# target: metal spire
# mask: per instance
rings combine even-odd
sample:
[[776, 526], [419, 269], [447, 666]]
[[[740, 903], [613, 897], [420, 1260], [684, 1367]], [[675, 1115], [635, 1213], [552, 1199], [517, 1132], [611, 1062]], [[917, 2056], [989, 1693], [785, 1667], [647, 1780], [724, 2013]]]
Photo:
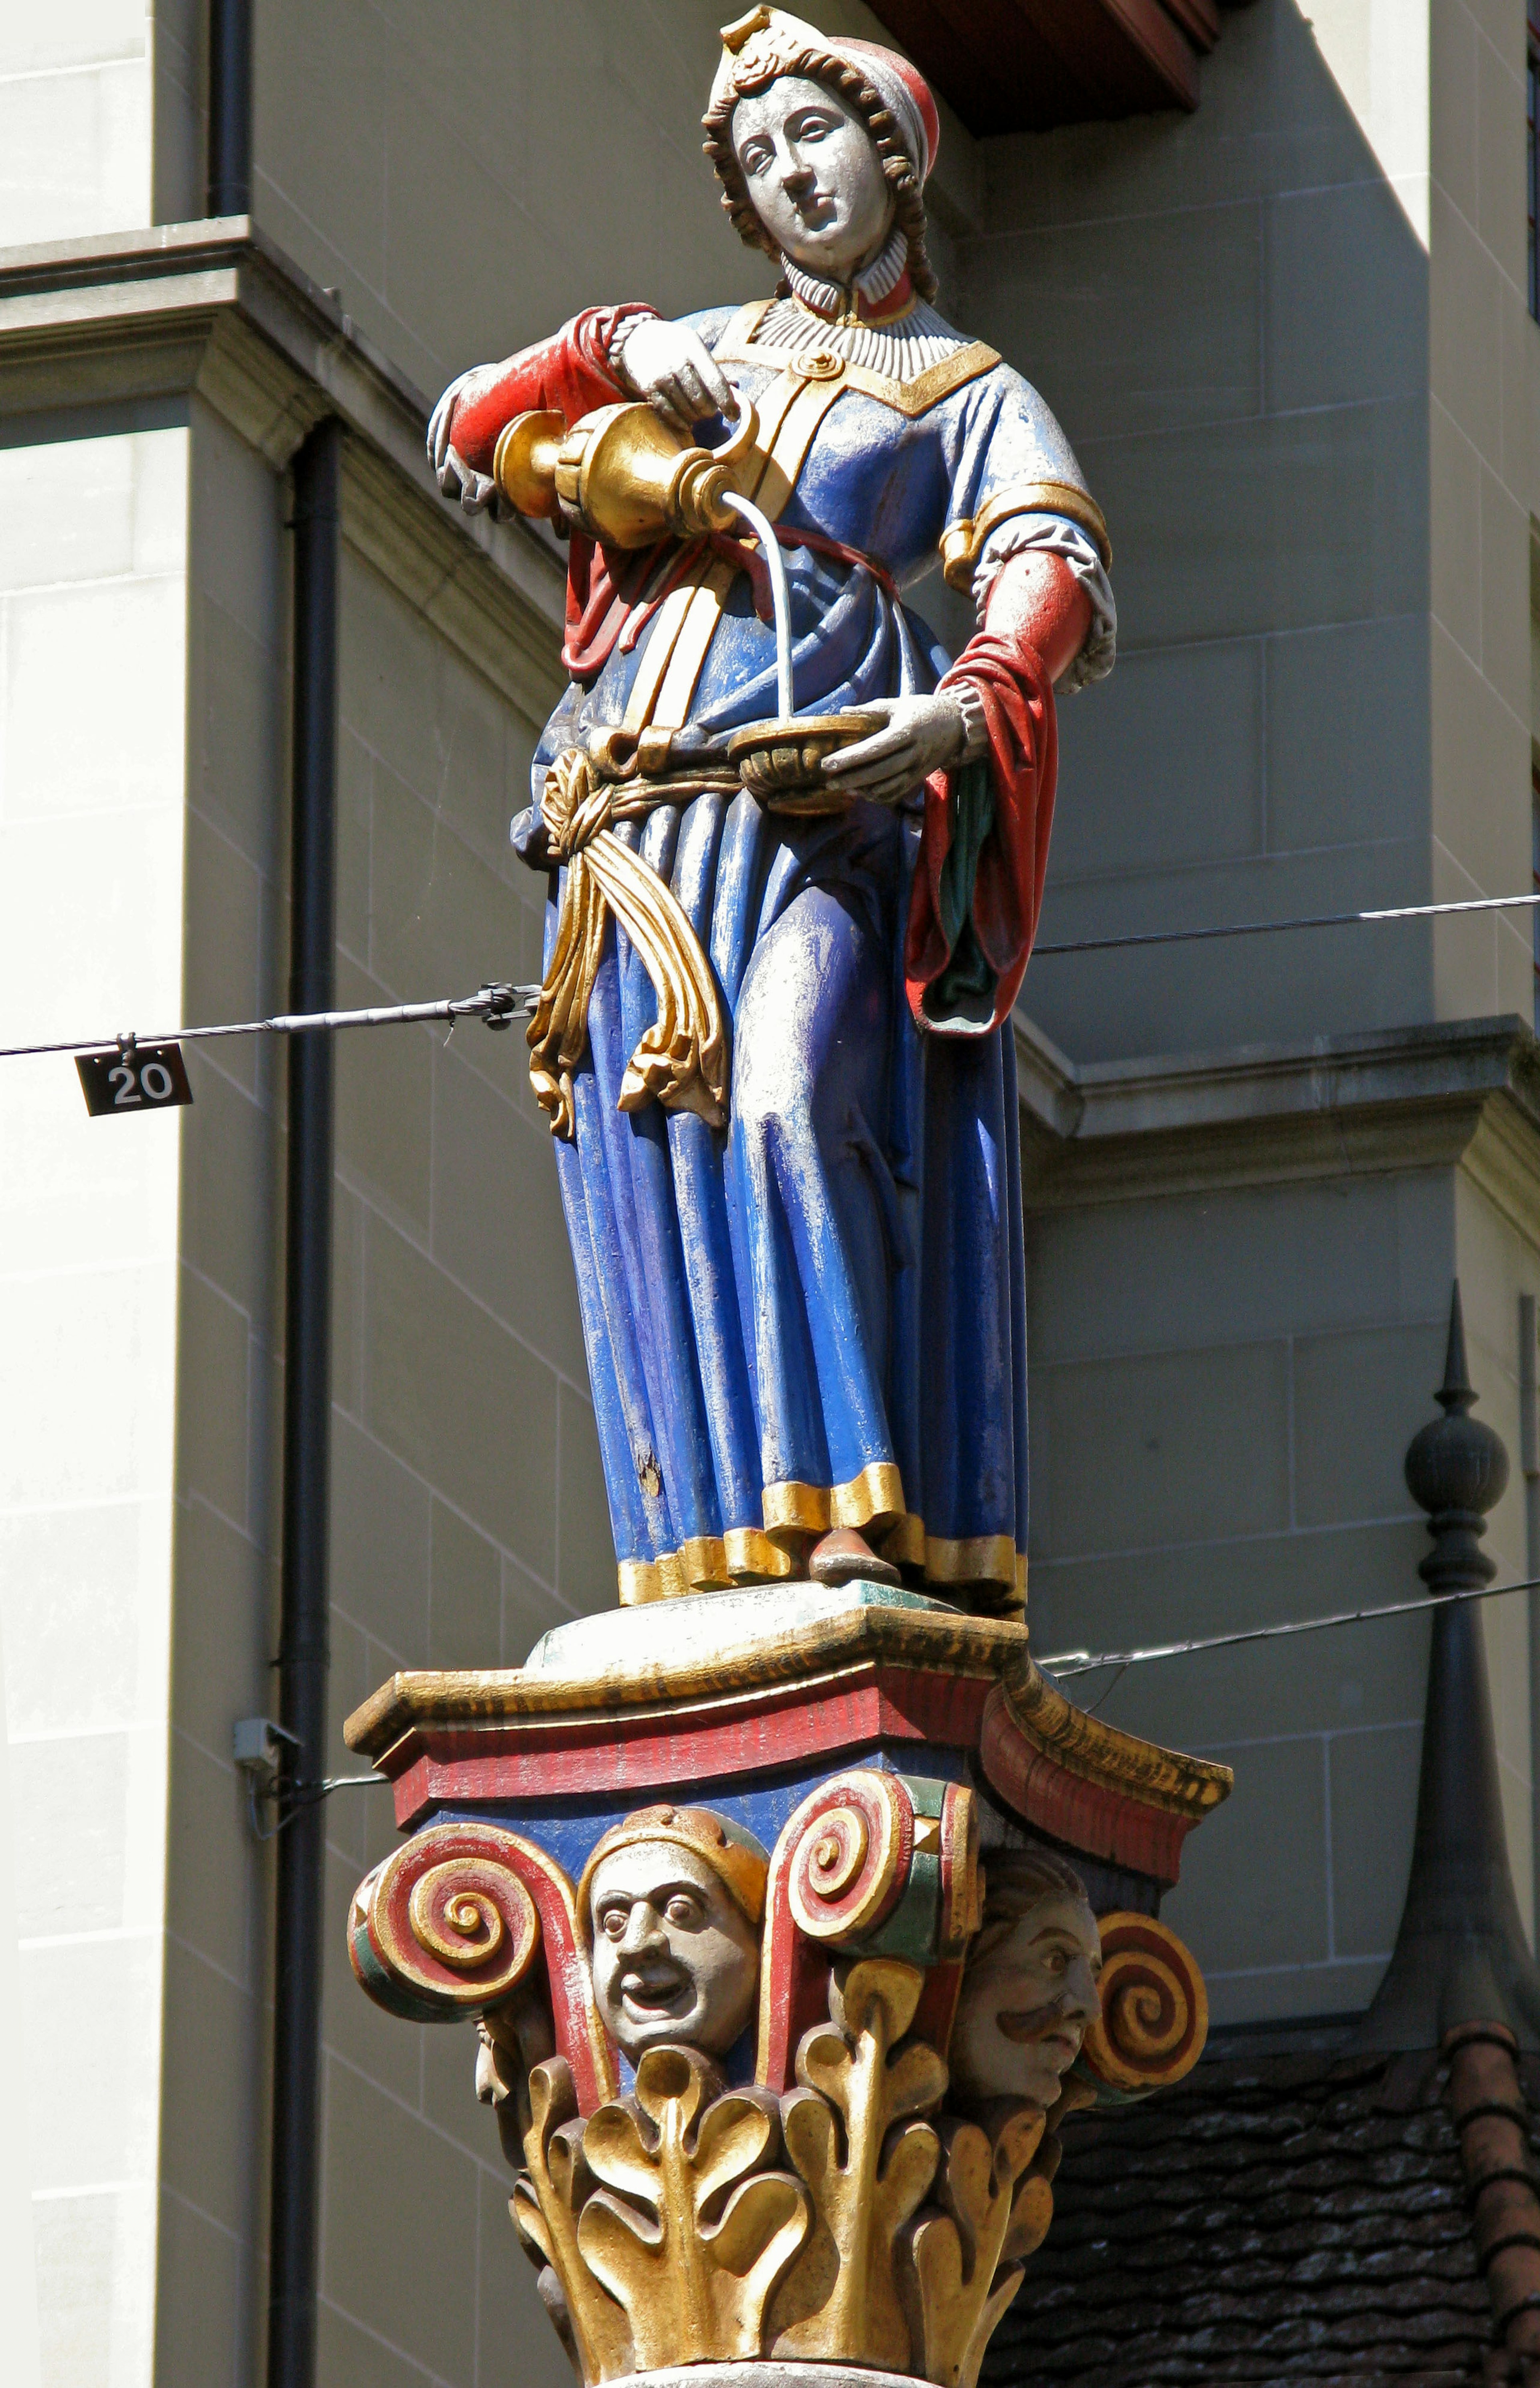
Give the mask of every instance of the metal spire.
[[[1540, 1975], [1524, 1937], [1513, 1889], [1504, 1826], [1484, 1645], [1476, 1606], [1453, 1604], [1435, 1612], [1432, 1627], [1416, 1835], [1406, 1902], [1394, 1951], [1379, 1991], [1354, 2040], [1356, 2047], [1400, 2051], [1437, 2048], [1447, 2032], [1470, 2022], [1506, 2024], [1523, 2050], [1540, 2050]], [[1508, 1454], [1495, 1431], [1469, 1415], [1477, 1398], [1469, 1380], [1458, 1281], [1453, 1289], [1445, 1381], [1435, 1396], [1445, 1415], [1419, 1429], [1406, 1454], [1406, 1478], [1414, 1498], [1428, 1513], [1433, 1547], [1419, 1569], [1431, 1592], [1475, 1589], [1492, 1581], [1496, 1564], [1478, 1544], [1508, 1479]]]

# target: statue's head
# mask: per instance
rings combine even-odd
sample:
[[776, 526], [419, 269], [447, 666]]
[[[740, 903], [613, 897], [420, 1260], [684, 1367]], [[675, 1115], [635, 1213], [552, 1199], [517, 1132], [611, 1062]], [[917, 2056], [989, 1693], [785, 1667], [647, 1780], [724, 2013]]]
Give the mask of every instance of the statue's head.
[[984, 1922], [969, 1950], [948, 2056], [952, 2091], [967, 2106], [1009, 2097], [1049, 2108], [1058, 2097], [1062, 2077], [1077, 2057], [1087, 2030], [1099, 2015], [1101, 1956], [1097, 1924], [1079, 1876], [1047, 1849], [988, 1855]]
[[745, 241], [842, 286], [878, 258], [896, 225], [905, 238], [909, 276], [921, 297], [934, 297], [936, 284], [926, 256], [923, 189], [938, 148], [939, 121], [930, 88], [908, 60], [876, 44], [851, 39], [830, 40], [797, 17], [763, 6], [724, 31], [722, 57], [705, 118], [706, 148], [724, 186], [724, 205]]
[[755, 1837], [710, 1810], [660, 1806], [635, 1812], [602, 1836], [586, 1864], [578, 1893], [579, 1919], [591, 1949], [594, 1994], [601, 2018], [618, 2046], [633, 2063], [651, 2046], [672, 2041], [718, 2056], [729, 2050], [749, 2020], [757, 1988], [768, 1858]]

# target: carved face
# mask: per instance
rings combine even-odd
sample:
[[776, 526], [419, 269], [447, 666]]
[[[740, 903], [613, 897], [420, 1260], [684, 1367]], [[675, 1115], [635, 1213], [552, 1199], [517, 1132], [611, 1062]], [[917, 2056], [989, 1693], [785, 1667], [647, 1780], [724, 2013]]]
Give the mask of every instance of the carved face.
[[881, 248], [893, 221], [894, 199], [866, 126], [834, 92], [805, 77], [781, 77], [764, 90], [740, 98], [732, 119], [732, 142], [754, 208], [767, 231], [784, 254], [814, 274], [845, 283]]
[[632, 2061], [659, 2042], [683, 2043], [711, 2055], [726, 2052], [748, 2021], [757, 1982], [758, 1936], [716, 1874], [704, 1860], [671, 1841], [624, 1847], [600, 1863], [591, 1886], [594, 1991], [601, 2017], [618, 2045]]
[[1062, 2077], [1077, 2057], [1087, 2029], [1101, 2013], [1098, 1982], [1101, 1961], [1096, 1921], [1086, 1902], [1069, 1890], [1045, 1892], [1017, 1920], [985, 1928], [979, 1953], [965, 1970], [948, 2059], [953, 2091], [966, 2103], [1012, 2097], [1047, 2108], [1058, 2097]]

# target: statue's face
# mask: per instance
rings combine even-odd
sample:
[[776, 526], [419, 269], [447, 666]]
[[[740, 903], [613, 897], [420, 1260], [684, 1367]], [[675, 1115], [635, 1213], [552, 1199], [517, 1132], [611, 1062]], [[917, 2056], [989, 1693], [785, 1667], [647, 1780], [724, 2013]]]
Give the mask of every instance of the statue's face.
[[755, 210], [777, 246], [795, 262], [825, 278], [846, 283], [880, 248], [893, 222], [894, 199], [876, 149], [863, 123], [835, 94], [808, 78], [782, 77], [763, 90], [739, 99], [731, 121], [733, 147]]
[[1087, 2029], [1100, 2013], [1101, 1949], [1095, 1919], [1086, 1902], [1069, 1892], [1047, 1892], [965, 1969], [948, 2060], [953, 2090], [967, 2103], [1011, 2097], [1048, 2108], [1058, 2095], [1062, 2077], [1077, 2056]]
[[648, 1842], [619, 1849], [599, 1865], [591, 1886], [594, 1991], [601, 2017], [617, 2044], [634, 2063], [646, 2049], [660, 2042], [682, 2043], [713, 2055], [726, 2052], [748, 2021], [757, 1987], [758, 1950], [757, 1934], [711, 1868], [691, 1851], [670, 1842]]

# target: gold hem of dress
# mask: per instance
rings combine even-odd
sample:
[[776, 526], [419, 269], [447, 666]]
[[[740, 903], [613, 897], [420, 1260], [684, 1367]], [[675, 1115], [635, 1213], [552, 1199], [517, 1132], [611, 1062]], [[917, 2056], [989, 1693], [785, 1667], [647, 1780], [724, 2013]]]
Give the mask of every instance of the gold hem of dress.
[[876, 1553], [939, 1591], [974, 1585], [994, 1587], [1001, 1607], [1025, 1609], [1028, 1561], [1008, 1534], [949, 1539], [926, 1533], [923, 1518], [907, 1510], [899, 1468], [893, 1463], [874, 1463], [845, 1484], [825, 1488], [790, 1480], [764, 1488], [764, 1528], [730, 1529], [724, 1536], [694, 1538], [654, 1561], [622, 1560], [617, 1569], [619, 1602], [629, 1607], [695, 1593], [788, 1580], [799, 1573], [807, 1539], [843, 1526], [866, 1531]]

